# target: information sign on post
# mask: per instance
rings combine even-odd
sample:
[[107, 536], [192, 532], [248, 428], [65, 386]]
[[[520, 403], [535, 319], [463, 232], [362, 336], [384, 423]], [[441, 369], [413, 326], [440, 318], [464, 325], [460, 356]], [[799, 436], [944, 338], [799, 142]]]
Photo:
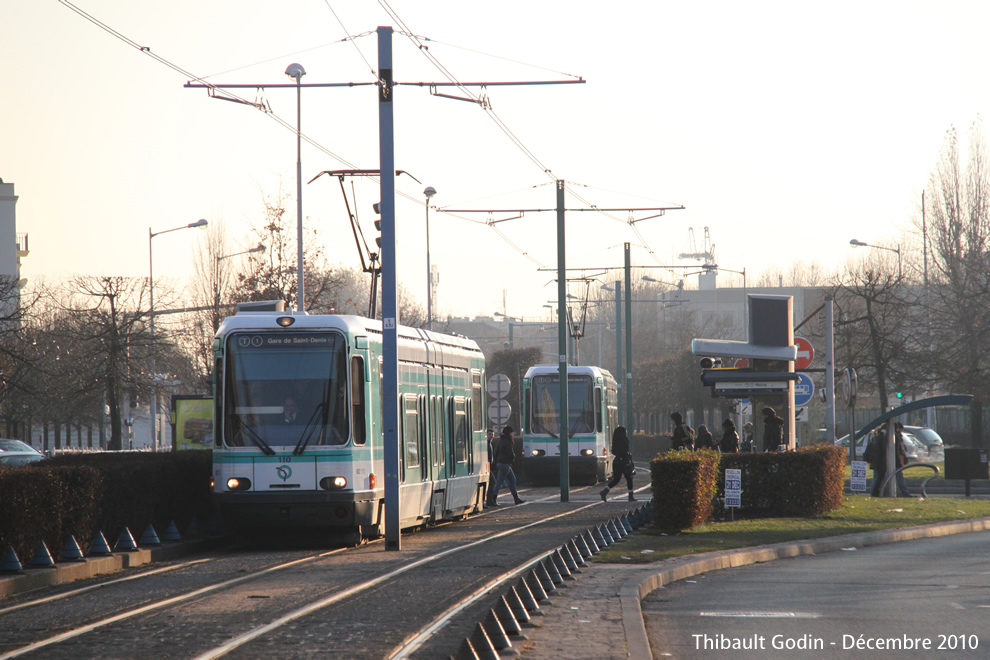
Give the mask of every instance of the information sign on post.
[[725, 485], [724, 489], [725, 497], [725, 508], [741, 508], [741, 469], [725, 469]]
[[488, 390], [489, 395], [497, 399], [504, 399], [509, 393], [511, 385], [510, 379], [505, 374], [495, 374], [490, 377], [487, 382]]
[[810, 376], [804, 373], [798, 374], [799, 379], [794, 386], [794, 406], [804, 406], [808, 404], [814, 396], [815, 388], [814, 382]]
[[863, 461], [853, 461], [851, 465], [851, 475], [850, 490], [864, 492], [867, 488], [867, 462]]

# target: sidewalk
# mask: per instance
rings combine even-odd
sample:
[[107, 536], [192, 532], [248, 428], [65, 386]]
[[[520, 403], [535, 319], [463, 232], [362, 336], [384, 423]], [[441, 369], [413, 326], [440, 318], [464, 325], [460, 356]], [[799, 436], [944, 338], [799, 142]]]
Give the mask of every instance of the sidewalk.
[[961, 533], [990, 530], [990, 517], [971, 520], [950, 522], [804, 541], [799, 541], [671, 559], [646, 566], [591, 563], [541, 605], [542, 613], [536, 627], [525, 631], [525, 638], [513, 641], [514, 648], [523, 658], [535, 660], [560, 660], [564, 658], [586, 660], [647, 660], [653, 657], [640, 603], [642, 598], [663, 585], [710, 571], [791, 557], [837, 551], [841, 548], [860, 547]]

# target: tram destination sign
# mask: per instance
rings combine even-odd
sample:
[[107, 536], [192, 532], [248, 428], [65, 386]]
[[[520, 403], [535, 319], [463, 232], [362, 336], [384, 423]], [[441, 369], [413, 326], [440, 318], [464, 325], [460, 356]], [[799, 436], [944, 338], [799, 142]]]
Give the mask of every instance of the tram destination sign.
[[334, 335], [330, 333], [287, 333], [276, 332], [272, 333], [246, 333], [238, 334], [234, 340], [238, 348], [262, 350], [272, 348], [282, 349], [290, 347], [295, 349], [318, 348], [326, 348], [333, 345]]

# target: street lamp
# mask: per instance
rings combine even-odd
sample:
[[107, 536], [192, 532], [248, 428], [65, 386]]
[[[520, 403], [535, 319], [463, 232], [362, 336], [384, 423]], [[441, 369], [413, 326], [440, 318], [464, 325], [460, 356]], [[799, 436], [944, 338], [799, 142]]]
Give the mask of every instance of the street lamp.
[[884, 246], [869, 244], [855, 239], [849, 240], [849, 243], [853, 248], [858, 247], [869, 247], [875, 249], [884, 250], [896, 253], [898, 261], [898, 277], [900, 280], [902, 276], [901, 253], [899, 245], [895, 248], [892, 248]]
[[223, 260], [247, 254], [265, 252], [266, 248], [264, 244], [259, 242], [257, 246], [253, 248], [235, 253], [226, 255], [217, 255], [216, 260], [215, 285], [215, 307], [217, 311], [217, 316], [219, 316], [220, 296], [220, 262]]
[[429, 224], [429, 204], [430, 200], [437, 192], [434, 187], [428, 186], [423, 192], [426, 199], [426, 255], [428, 280], [427, 301], [427, 329], [432, 331], [432, 321], [433, 317], [432, 308], [432, 302], [433, 280], [431, 268], [430, 253]]
[[157, 436], [157, 405], [155, 375], [156, 368], [155, 361], [155, 326], [153, 264], [152, 239], [159, 235], [189, 228], [202, 228], [208, 226], [208, 221], [203, 218], [192, 223], [154, 233], [149, 226], [149, 303], [150, 307], [149, 322], [151, 345], [151, 370], [152, 384], [150, 404], [151, 422], [152, 446], [156, 451], [158, 449]]
[[287, 67], [285, 74], [296, 81], [297, 93], [297, 199], [297, 306], [297, 312], [304, 312], [304, 280], [303, 239], [302, 191], [301, 170], [301, 77], [307, 73], [303, 66], [297, 63], [292, 63]]

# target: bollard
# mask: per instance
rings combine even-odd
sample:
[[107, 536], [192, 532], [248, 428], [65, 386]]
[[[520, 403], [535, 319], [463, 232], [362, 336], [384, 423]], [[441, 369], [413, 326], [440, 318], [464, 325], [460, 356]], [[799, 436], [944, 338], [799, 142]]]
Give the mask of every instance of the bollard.
[[[526, 613], [539, 611], [540, 608], [527, 583], [524, 578], [521, 578], [518, 585], [512, 589]], [[522, 621], [524, 620], [517, 608], [515, 611], [518, 619]], [[510, 602], [514, 607], [516, 606]]]
[[108, 555], [112, 553], [107, 541], [102, 532], [98, 532], [96, 537], [94, 538], [89, 550], [89, 555]]
[[628, 534], [634, 531], [634, 529], [629, 519], [628, 513], [623, 513], [620, 519], [621, 524]]
[[152, 523], [149, 523], [139, 542], [141, 546], [154, 545], [162, 545], [153, 527]]
[[541, 566], [548, 576], [555, 588], [558, 586], [562, 586], [564, 581], [562, 574], [551, 557], [546, 557], [542, 563], [541, 561]]
[[8, 549], [0, 561], [0, 572], [18, 572], [22, 570], [22, 566], [12, 545]]
[[556, 591], [557, 589], [553, 580], [546, 567], [543, 563], [537, 563], [534, 568], [533, 571], [541, 585], [548, 595]]
[[589, 528], [584, 534], [582, 538], [583, 542], [587, 547], [592, 555], [597, 554], [601, 549], [594, 537], [591, 530]]
[[479, 622], [469, 639], [473, 647], [479, 658], [483, 660], [499, 660], [499, 656], [484, 628]]
[[628, 534], [625, 529], [620, 522], [613, 518], [609, 520], [610, 530], [615, 538], [620, 541], [624, 539]]
[[494, 610], [490, 610], [482, 625], [492, 644], [496, 651], [500, 651], [513, 647], [505, 631]]
[[506, 633], [513, 636], [522, 634], [520, 624], [509, 604], [507, 597], [504, 594], [499, 600], [494, 609], [494, 613], [498, 619]]
[[561, 547], [560, 552], [571, 574], [577, 573], [580, 570], [571, 548], [572, 543], [570, 542]]
[[31, 561], [30, 565], [35, 568], [48, 567], [54, 568], [55, 564], [51, 555], [43, 539], [40, 544], [36, 549]]
[[538, 603], [548, 599], [548, 595], [539, 578], [534, 571], [531, 570], [525, 580], [526, 585], [529, 589], [533, 597]]
[[187, 527], [185, 532], [183, 536], [189, 538], [196, 538], [200, 536], [200, 533], [197, 521], [194, 516]]
[[561, 576], [564, 580], [573, 579], [571, 572], [559, 548], [551, 556], [552, 562]]
[[454, 660], [479, 660], [479, 657], [471, 643], [469, 638], [465, 638], [462, 643]]
[[168, 527], [163, 535], [162, 540], [171, 542], [172, 541], [177, 541], [181, 540], [182, 536], [179, 532], [174, 520], [170, 521], [170, 522]]
[[133, 536], [127, 527], [125, 527], [116, 544], [114, 550], [117, 551], [125, 551], [129, 552], [136, 551], [138, 548]]
[[592, 552], [583, 536], [578, 536], [571, 540], [577, 551], [577, 556], [581, 558], [582, 565], [586, 565], [585, 559], [592, 557]]
[[609, 541], [605, 537], [601, 529], [601, 525], [592, 528], [592, 537], [600, 550], [604, 549], [609, 545]]
[[64, 547], [60, 558], [67, 561], [83, 561], [84, 557], [80, 547], [74, 536], [70, 536]]

